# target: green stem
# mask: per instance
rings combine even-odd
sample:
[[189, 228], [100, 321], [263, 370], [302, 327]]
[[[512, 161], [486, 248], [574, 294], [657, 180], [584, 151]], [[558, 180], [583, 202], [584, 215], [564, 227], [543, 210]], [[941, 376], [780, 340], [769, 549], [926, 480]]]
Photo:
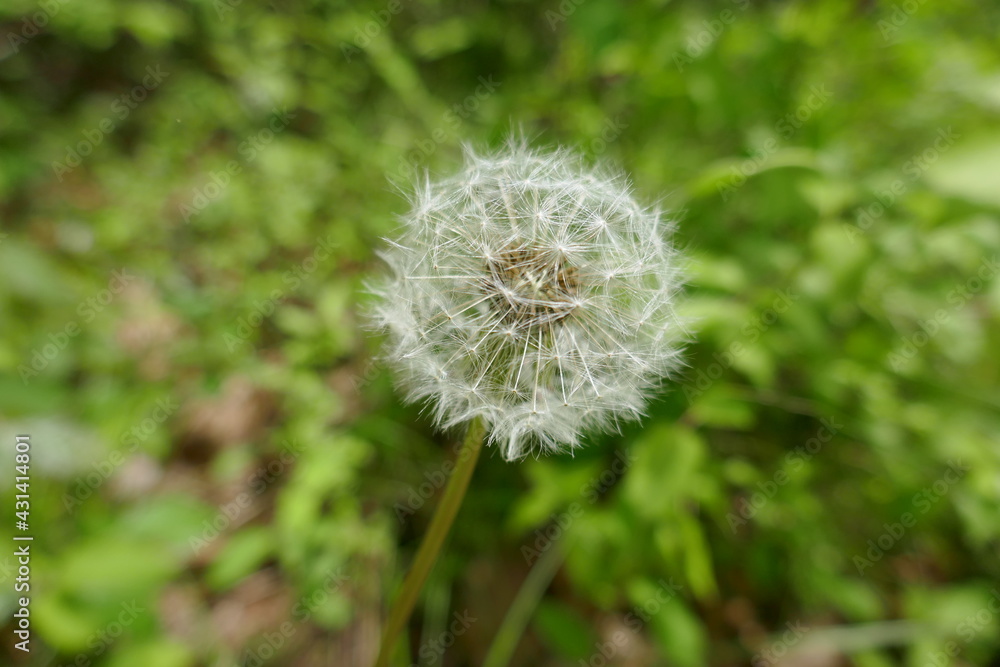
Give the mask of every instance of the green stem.
[[507, 667], [533, 614], [564, 559], [568, 548], [561, 540], [552, 545], [550, 549], [542, 555], [528, 575], [505, 617], [482, 663], [482, 667]]
[[457, 458], [456, 464], [435, 514], [419, 548], [410, 571], [405, 579], [399, 596], [389, 615], [383, 635], [376, 667], [388, 667], [391, 654], [399, 634], [405, 628], [422, 588], [434, 564], [463, 500], [481, 450], [485, 434], [485, 425], [477, 418], [472, 421]]

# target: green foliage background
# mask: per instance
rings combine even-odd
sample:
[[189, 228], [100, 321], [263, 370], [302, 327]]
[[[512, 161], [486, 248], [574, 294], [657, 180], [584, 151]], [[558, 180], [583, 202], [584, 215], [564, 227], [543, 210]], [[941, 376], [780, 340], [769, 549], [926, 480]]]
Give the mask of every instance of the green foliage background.
[[[0, 396], [4, 505], [13, 509], [13, 435], [31, 433], [32, 657], [13, 650], [15, 559], [0, 555], [4, 663], [176, 667], [195, 665], [363, 665], [372, 659], [383, 614], [429, 519], [456, 436], [433, 433], [417, 408], [401, 406], [361, 324], [362, 280], [380, 267], [374, 253], [407, 204], [395, 187], [417, 172], [446, 173], [459, 165], [461, 142], [493, 146], [518, 127], [542, 145], [563, 143], [628, 170], [640, 196], [675, 210], [693, 273], [683, 310], [696, 319], [687, 367], [642, 425], [592, 442], [578, 454], [507, 464], [488, 451], [411, 628], [412, 663], [479, 666], [536, 558], [566, 557], [540, 602], [521, 612], [513, 665], [908, 665], [977, 665], [1000, 665], [1000, 615], [996, 611], [1000, 545], [1000, 290], [996, 277], [1000, 247], [999, 7], [991, 2], [503, 2], [138, 0], [6, 1], [0, 11]], [[453, 613], [477, 619], [451, 636]]]

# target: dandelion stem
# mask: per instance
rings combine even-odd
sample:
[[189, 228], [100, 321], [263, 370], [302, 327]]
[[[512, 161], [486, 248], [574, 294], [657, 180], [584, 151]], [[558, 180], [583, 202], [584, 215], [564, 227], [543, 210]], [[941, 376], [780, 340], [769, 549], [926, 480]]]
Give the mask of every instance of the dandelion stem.
[[434, 516], [415, 557], [412, 567], [405, 579], [400, 593], [389, 615], [382, 639], [376, 667], [388, 667], [392, 651], [398, 636], [405, 627], [427, 578], [437, 559], [443, 543], [460, 508], [473, 473], [485, 437], [485, 426], [479, 418], [475, 418], [471, 423], [456, 461], [455, 467]]

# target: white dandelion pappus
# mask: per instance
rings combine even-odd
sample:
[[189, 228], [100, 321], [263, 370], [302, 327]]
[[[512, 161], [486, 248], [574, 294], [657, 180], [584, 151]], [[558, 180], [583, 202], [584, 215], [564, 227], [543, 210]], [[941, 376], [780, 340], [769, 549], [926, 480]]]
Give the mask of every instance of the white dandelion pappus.
[[640, 418], [652, 391], [678, 365], [682, 325], [673, 307], [683, 279], [678, 254], [668, 240], [672, 226], [662, 220], [658, 210], [642, 208], [633, 198], [626, 178], [588, 167], [569, 151], [540, 152], [513, 140], [497, 154], [479, 155], [467, 149], [464, 170], [453, 178], [417, 187], [400, 237], [382, 254], [393, 275], [372, 286], [377, 298], [374, 323], [389, 334], [385, 358], [409, 401], [427, 401], [437, 425], [448, 428], [478, 417], [485, 421], [490, 443], [499, 447], [506, 460], [518, 459], [534, 449], [549, 451], [578, 447], [584, 431], [614, 429], [621, 421]]

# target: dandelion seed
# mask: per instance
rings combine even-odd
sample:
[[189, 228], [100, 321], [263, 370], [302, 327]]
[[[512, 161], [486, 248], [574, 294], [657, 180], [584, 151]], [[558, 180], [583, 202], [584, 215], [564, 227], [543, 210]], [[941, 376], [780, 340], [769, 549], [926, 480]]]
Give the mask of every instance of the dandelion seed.
[[467, 149], [464, 172], [437, 183], [424, 182], [416, 191], [400, 236], [382, 254], [392, 274], [371, 287], [378, 298], [373, 321], [389, 334], [385, 357], [409, 401], [426, 401], [439, 427], [451, 427], [477, 417], [487, 426], [489, 444], [497, 446], [508, 461], [535, 451], [551, 452], [579, 446], [584, 432], [614, 429], [623, 421], [640, 418], [651, 394], [678, 364], [683, 325], [673, 309], [682, 280], [680, 260], [668, 237], [672, 227], [657, 210], [643, 208], [635, 201], [625, 178], [588, 167], [568, 151], [540, 152], [515, 139], [497, 153], [481, 155]]

